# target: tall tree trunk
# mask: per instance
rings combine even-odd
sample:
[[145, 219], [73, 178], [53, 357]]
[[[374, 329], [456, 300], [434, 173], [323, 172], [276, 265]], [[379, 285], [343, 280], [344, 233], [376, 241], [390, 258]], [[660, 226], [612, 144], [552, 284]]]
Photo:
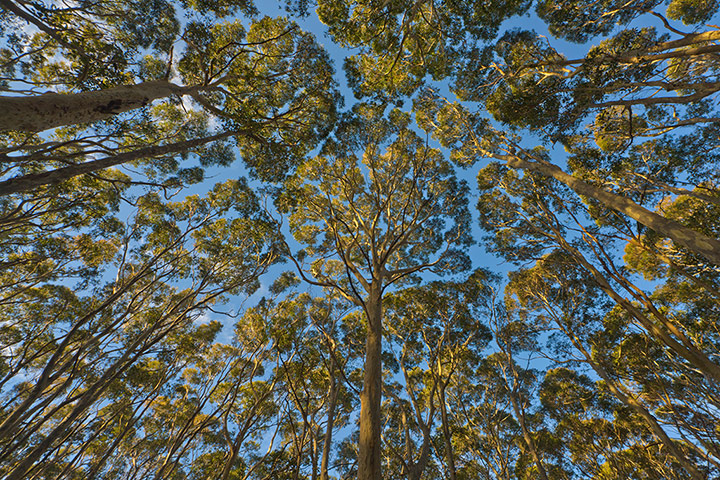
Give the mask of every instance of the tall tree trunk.
[[430, 459], [430, 452], [431, 434], [429, 425], [421, 424], [420, 426], [423, 436], [423, 442], [420, 449], [420, 454], [416, 463], [412, 463], [412, 456], [408, 456], [408, 462], [410, 466], [410, 471], [409, 480], [419, 480], [421, 479]]
[[531, 433], [527, 427], [526, 418], [524, 407], [520, 405], [515, 388], [510, 389], [509, 394], [512, 406], [521, 428], [523, 438], [536, 466], [538, 477], [542, 480], [548, 480], [549, 478], [545, 469], [543, 462]]
[[403, 409], [402, 420], [405, 427], [406, 445], [405, 460], [409, 471], [407, 475], [408, 480], [420, 480], [426, 468], [430, 458], [431, 436], [431, 427], [434, 421], [435, 406], [434, 402], [436, 389], [438, 384], [438, 380], [434, 375], [432, 376], [433, 382], [431, 389], [428, 395], [429, 405], [426, 418], [423, 418], [422, 403], [418, 398], [414, 391], [408, 370], [405, 365], [404, 356], [400, 356], [399, 362], [405, 381], [405, 388], [415, 415], [415, 420], [422, 433], [422, 443], [419, 450], [417, 461], [413, 461], [417, 447], [413, 448], [406, 418], [405, 409]]
[[490, 156], [504, 160], [509, 167], [529, 170], [560, 181], [581, 195], [593, 198], [609, 208], [624, 214], [653, 230], [672, 239], [676, 244], [684, 246], [693, 253], [703, 257], [716, 265], [720, 265], [720, 241], [688, 228], [676, 221], [662, 216], [643, 207], [623, 196], [612, 193], [583, 181], [565, 172], [557, 166], [541, 160], [535, 161], [526, 160], [514, 155], [496, 155], [490, 154]]
[[382, 364], [381, 356], [382, 346], [382, 297], [381, 288], [377, 281], [373, 281], [365, 307], [368, 323], [368, 330], [366, 342], [366, 349], [363, 390], [361, 394], [361, 401], [358, 468], [358, 480], [382, 480], [381, 465], [381, 416]]
[[[150, 349], [167, 335], [167, 331], [161, 332], [154, 338], [150, 338], [155, 329], [149, 329], [133, 342], [128, 347], [121, 356], [110, 367], [106, 369], [102, 376], [78, 397], [78, 401], [60, 422], [49, 430], [45, 437], [32, 448], [25, 455], [4, 478], [8, 480], [21, 480], [27, 477], [27, 473], [33, 468], [33, 464], [57, 442], [62, 439], [73, 426], [74, 422], [99, 399], [104, 392], [110, 387], [111, 383], [119, 377]], [[144, 344], [147, 340], [150, 343]]]
[[456, 480], [456, 469], [452, 441], [452, 436], [449, 427], [449, 421], [447, 412], [446, 397], [445, 393], [446, 385], [441, 382], [438, 390], [441, 415], [441, 421], [444, 440], [444, 448], [448, 471], [448, 480]]
[[320, 436], [320, 428], [318, 427], [317, 429], [313, 429], [311, 434], [312, 440], [312, 445], [311, 449], [312, 453], [311, 466], [311, 480], [318, 480], [318, 462], [319, 444], [318, 439]]
[[231, 447], [228, 458], [225, 462], [221, 473], [219, 477], [222, 480], [227, 480], [232, 472], [232, 468], [235, 463], [237, 458], [238, 450], [234, 444]]
[[538, 477], [542, 480], [548, 480], [549, 478], [540, 454], [531, 432], [529, 431], [526, 420], [525, 406], [521, 404], [521, 400], [518, 394], [519, 383], [518, 374], [514, 366], [514, 359], [509, 351], [503, 351], [505, 354], [505, 358], [508, 362], [507, 366], [510, 371], [512, 378], [512, 385], [508, 385], [508, 392], [514, 412], [521, 428], [523, 438], [537, 468]]
[[57, 93], [47, 93], [35, 96], [0, 96], [0, 132], [9, 131], [39, 132], [56, 127], [97, 121], [109, 118], [120, 113], [143, 107], [154, 100], [172, 95], [184, 95], [196, 92], [199, 87], [185, 87], [173, 84], [165, 80], [157, 80], [131, 85], [124, 85], [101, 90], [67, 94]]
[[[665, 217], [647, 209], [624, 196], [609, 192], [575, 177], [567, 173], [557, 166], [531, 154], [512, 142], [507, 141], [506, 154], [488, 150], [477, 137], [473, 137], [476, 149], [482, 155], [506, 162], [507, 166], [514, 169], [529, 170], [547, 177], [553, 178], [566, 185], [580, 195], [595, 199], [607, 207], [628, 216], [643, 225], [671, 239], [677, 244], [683, 246], [692, 252], [703, 257], [715, 265], [720, 265], [720, 241], [689, 228], [674, 220]], [[513, 152], [516, 150], [522, 153], [525, 158]]]
[[85, 162], [44, 172], [29, 174], [13, 178], [0, 182], [0, 196], [32, 190], [41, 186], [57, 184], [79, 175], [91, 173], [139, 159], [163, 155], [180, 153], [196, 147], [235, 135], [244, 134], [244, 132], [225, 131], [221, 133], [195, 139], [164, 145], [153, 146]]
[[593, 369], [605, 382], [608, 388], [618, 400], [632, 409], [637, 413], [645, 420], [655, 436], [666, 448], [669, 452], [687, 472], [693, 480], [702, 480], [706, 478], [686, 456], [664, 430], [655, 417], [638, 401], [636, 396], [625, 390], [622, 385], [616, 382], [599, 362], [594, 361], [592, 354], [588, 352], [577, 336], [559, 319], [553, 319], [560, 328], [568, 337], [572, 343], [585, 358], [586, 361]]
[[328, 471], [329, 463], [330, 451], [332, 444], [332, 438], [335, 415], [335, 410], [337, 402], [337, 380], [335, 374], [335, 361], [331, 358], [330, 380], [329, 403], [327, 413], [327, 419], [326, 432], [324, 438], [320, 470], [320, 480], [329, 480], [329, 475]]
[[114, 303], [134, 285], [145, 277], [151, 270], [159, 256], [149, 262], [122, 285], [101, 304], [76, 321], [58, 345], [35, 382], [31, 391], [25, 394], [25, 398], [21, 404], [14, 408], [12, 412], [6, 412], [6, 416], [0, 424], [0, 439], [9, 438], [17, 435], [17, 429], [21, 422], [27, 419], [26, 415], [32, 411], [32, 405], [44, 394], [51, 383], [70, 368], [76, 360], [78, 353], [69, 359], [64, 359], [65, 354], [72, 342], [76, 340], [77, 334], [85, 324]]

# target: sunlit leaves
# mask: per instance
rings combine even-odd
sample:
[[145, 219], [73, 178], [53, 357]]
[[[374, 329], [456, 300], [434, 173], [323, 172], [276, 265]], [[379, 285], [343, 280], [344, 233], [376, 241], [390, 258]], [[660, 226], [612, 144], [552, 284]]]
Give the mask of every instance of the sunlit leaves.
[[[465, 268], [462, 260], [457, 264], [450, 261], [455, 252], [449, 248], [442, 253], [443, 245], [466, 245], [469, 240], [467, 223], [469, 218], [465, 205], [466, 186], [456, 179], [450, 166], [438, 151], [429, 147], [414, 133], [406, 129], [409, 117], [393, 111], [391, 121], [359, 118], [338, 133], [338, 137], [325, 147], [326, 154], [310, 160], [301, 166], [278, 201], [279, 207], [291, 212], [290, 226], [297, 239], [307, 244], [322, 256], [334, 251], [342, 262], [349, 262], [374, 277], [386, 269], [390, 272], [441, 260], [431, 260], [436, 252], [446, 256], [448, 269]], [[321, 273], [323, 265], [330, 266], [324, 260], [316, 266], [318, 275], [326, 275], [331, 272]], [[332, 276], [343, 271], [342, 265]], [[353, 151], [356, 144], [361, 152]]]
[[499, 26], [504, 19], [526, 11], [530, 4], [524, 1], [502, 2], [430, 2], [426, 1], [404, 2], [371, 0], [359, 2], [318, 2], [318, 15], [321, 21], [328, 25], [331, 36], [341, 45], [360, 48], [360, 54], [347, 58], [345, 66], [351, 86], [358, 97], [371, 96], [395, 99], [412, 94], [423, 82], [427, 76], [437, 80], [450, 76], [454, 69], [454, 62], [470, 49], [477, 38], [490, 39], [497, 33]]

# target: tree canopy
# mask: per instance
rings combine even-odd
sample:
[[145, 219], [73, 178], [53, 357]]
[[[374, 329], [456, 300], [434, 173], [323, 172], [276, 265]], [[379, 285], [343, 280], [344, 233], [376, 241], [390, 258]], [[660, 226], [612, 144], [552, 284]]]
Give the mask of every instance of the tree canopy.
[[720, 3], [708, 0], [629, 1], [286, 0], [284, 10], [248, 0], [0, 0], [0, 476], [10, 479], [428, 480], [720, 479], [720, 81]]

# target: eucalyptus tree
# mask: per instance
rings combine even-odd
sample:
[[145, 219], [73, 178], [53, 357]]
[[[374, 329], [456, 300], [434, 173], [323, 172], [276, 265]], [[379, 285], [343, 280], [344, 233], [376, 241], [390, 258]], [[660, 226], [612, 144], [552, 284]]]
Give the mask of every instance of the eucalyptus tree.
[[[495, 46], [475, 52], [455, 86], [461, 100], [480, 102], [506, 129], [497, 128], [480, 112], [474, 113], [431, 92], [417, 99], [418, 123], [452, 150], [455, 160], [470, 166], [483, 157], [497, 160], [479, 174], [481, 224], [489, 231], [494, 250], [524, 266], [562, 257], [559, 268], [583, 272], [576, 281], [565, 275], [550, 282], [557, 288], [549, 298], [540, 283], [524, 287], [524, 296], [534, 306], [540, 324], [552, 318], [576, 358], [604, 381], [603, 386], [619, 403], [600, 415], [626, 410], [628, 423], [616, 432], [634, 432], [649, 450], [621, 449], [632, 439], [625, 433], [611, 440], [606, 431], [590, 441], [610, 445], [604, 466], [583, 458], [600, 475], [648, 475], [656, 478], [681, 477], [701, 478], [717, 468], [716, 437], [705, 425], [713, 423], [718, 375], [716, 329], [699, 318], [714, 318], [717, 302], [717, 266], [720, 262], [717, 208], [716, 116], [713, 105], [717, 31], [698, 26], [694, 33], [682, 33], [657, 12], [656, 16], [670, 35], [657, 35], [655, 29], [628, 29], [592, 48], [585, 57], [571, 61], [550, 45], [554, 42], [532, 32], [512, 31], [501, 37]], [[643, 11], [630, 3], [594, 19], [579, 9], [606, 8], [604, 3], [542, 3], [552, 34], [584, 40], [606, 33], [614, 21], [630, 21]], [[585, 283], [605, 294], [615, 306], [573, 313], [569, 299], [580, 296]], [[677, 2], [672, 2], [666, 14], [694, 22], [707, 18], [699, 10], [696, 19]], [[561, 142], [569, 154], [566, 168], [556, 161], [548, 143]], [[532, 132], [549, 146], [530, 149], [521, 133]], [[603, 339], [597, 316], [616, 326]], [[655, 281], [657, 287], [641, 287], [633, 271]], [[565, 295], [563, 303], [555, 300], [557, 290]], [[601, 428], [606, 419], [591, 420]], [[689, 418], [685, 406], [698, 414]], [[648, 447], [660, 443], [663, 451]]]
[[[670, 249], [651, 239], [647, 242], [660, 258], [688, 265], [690, 275], [703, 271], [702, 264], [720, 264], [720, 243], [716, 229], [687, 219], [707, 215], [717, 204], [716, 114], [715, 109], [718, 30], [702, 24], [717, 11], [717, 5], [673, 1], [662, 11], [658, 2], [615, 4], [611, 2], [538, 2], [535, 13], [548, 24], [550, 35], [584, 43], [597, 40], [586, 55], [569, 59], [542, 34], [512, 29], [497, 37], [499, 20], [527, 11], [528, 3], [512, 3], [496, 10], [496, 5], [483, 3], [391, 2], [318, 2], [318, 13], [339, 43], [360, 47], [360, 54], [348, 60], [346, 68], [357, 95], [371, 95], [373, 86], [381, 88], [380, 95], [410, 96], [428, 75], [434, 79], [453, 78], [453, 92], [464, 102], [478, 102], [478, 113], [442, 111], [441, 118], [427, 129], [443, 143], [460, 151], [456, 156], [470, 164], [483, 156], [498, 159], [517, 169], [530, 170], [561, 181], [592, 203], [600, 216], [619, 214], [638, 222], [641, 228], [671, 239]], [[488, 124], [486, 112], [518, 133], [530, 132], [550, 146], [560, 141], [570, 153], [569, 173], [557, 162], [521, 146], [522, 140]], [[677, 195], [689, 196], [693, 210], [684, 215], [668, 215], [664, 210], [665, 202]], [[659, 27], [632, 28], [631, 21], [646, 22], [654, 20]], [[695, 30], [687, 33], [671, 22], [683, 21]], [[617, 24], [625, 29], [605, 40]]]
[[[685, 267], [687, 273], [696, 277], [720, 263], [717, 225], [696, 219], [709, 218], [717, 207], [717, 86], [715, 79], [719, 65], [716, 56], [720, 31], [705, 22], [717, 12], [717, 5], [673, 1], [663, 10], [658, 2], [628, 3], [612, 8], [609, 3], [579, 2], [540, 2], [536, 8], [552, 36], [584, 43], [595, 42], [584, 56], [568, 56], [553, 39], [532, 31], [508, 30], [494, 45], [477, 49], [467, 60], [453, 87], [461, 100], [477, 102], [498, 121], [518, 132], [532, 132], [548, 146], [560, 142], [569, 154], [566, 168], [546, 155], [520, 146], [521, 141], [482, 124], [464, 112], [457, 115], [468, 120], [469, 137], [478, 155], [502, 160], [513, 168], [528, 170], [559, 180], [589, 202], [598, 218], [628, 218], [638, 223], [639, 234], [647, 233], [644, 244], [664, 263]], [[680, 195], [686, 207], [681, 215], [665, 207]], [[677, 24], [681, 20], [691, 31]]]
[[[334, 127], [339, 100], [328, 55], [313, 38], [288, 19], [257, 19], [251, 2], [81, 1], [69, 4], [0, 0], [0, 165], [0, 330], [1, 344], [0, 471], [9, 478], [201, 478], [330, 477], [332, 446], [337, 446], [338, 471], [364, 479], [381, 479], [384, 457], [395, 476], [466, 478], [703, 478], [720, 467], [717, 425], [719, 264], [717, 121], [719, 30], [708, 25], [718, 3], [681, 0], [632, 2], [538, 1], [535, 10], [551, 35], [520, 30], [501, 32], [502, 21], [529, 11], [532, 2], [287, 0], [301, 14], [313, 3], [337, 45], [358, 50], [344, 62], [349, 84], [358, 98], [371, 97], [376, 106], [357, 105], [315, 159], [303, 160]], [[291, 295], [282, 301], [265, 300], [242, 316], [230, 344], [211, 343], [220, 326], [193, 324], [219, 297], [255, 287], [257, 276], [277, 258], [275, 230], [243, 183], [221, 184], [208, 196], [168, 204], [157, 194], [128, 188], [134, 184], [168, 195], [202, 179], [205, 167], [232, 163], [237, 149], [252, 173], [264, 180], [284, 181], [276, 199], [303, 251], [291, 255], [303, 279], [344, 299]], [[450, 151], [450, 162], [469, 167], [485, 157], [497, 160], [480, 172], [480, 220], [493, 250], [521, 267], [511, 275], [503, 317], [493, 317], [496, 352], [480, 360], [488, 335], [472, 316], [494, 308], [472, 282], [432, 283], [394, 292], [426, 270], [445, 274], [469, 267], [462, 251], [469, 243], [467, 189], [444, 157], [416, 132], [408, 114], [395, 110], [383, 117], [380, 105], [414, 98], [417, 125]], [[450, 80], [461, 105], [419, 88], [428, 80]], [[549, 338], [546, 374], [519, 360]], [[337, 442], [336, 432], [354, 418], [353, 391], [360, 391], [359, 432]], [[585, 55], [565, 56], [558, 38], [592, 45]], [[139, 210], [125, 225], [116, 214], [122, 201]], [[343, 300], [357, 309], [336, 317]], [[528, 149], [525, 132], [545, 146]], [[566, 147], [567, 165], [554, 147]], [[640, 286], [639, 273], [654, 283]]]
[[[178, 372], [165, 371], [187, 362], [193, 334], [201, 344], [211, 341], [219, 326], [195, 327], [193, 321], [226, 296], [256, 289], [258, 276], [278, 258], [276, 229], [261, 211], [257, 199], [243, 181], [228, 181], [215, 187], [206, 198], [190, 197], [183, 202], [165, 203], [154, 193], [140, 198], [134, 221], [111, 237], [94, 239], [88, 234], [59, 239], [58, 250], [65, 251], [67, 259], [49, 257], [36, 265], [46, 265], [45, 274], [28, 269], [33, 277], [3, 284], [2, 331], [4, 349], [2, 388], [3, 416], [0, 425], [0, 466], [6, 479], [47, 475], [59, 465], [67, 475], [78, 465], [94, 475], [103, 470], [96, 462], [105, 463], [124, 436], [136, 427], [122, 423], [128, 413], [105, 407], [111, 400], [145, 412], [149, 401], [161, 393], [163, 382]], [[95, 451], [93, 439], [118, 423], [118, 440]], [[134, 393], [123, 384], [137, 382], [145, 363], [159, 361]], [[80, 278], [71, 284], [73, 269]], [[57, 274], [59, 269], [71, 268], [70, 273]], [[18, 262], [31, 255], [20, 252]]]
[[235, 331], [229, 340], [215, 337], [221, 328], [220, 322], [214, 321], [201, 325], [187, 336], [168, 343], [184, 361], [170, 363], [166, 354], [154, 355], [131, 366], [131, 373], [120, 383], [115, 401], [123, 406], [138, 395], [131, 390], [152, 387], [152, 395], [145, 399], [141, 396], [136, 403], [130, 403], [135, 409], [125, 408], [117, 425], [110, 423], [99, 429], [98, 438], [85, 439], [83, 444], [89, 453], [76, 467], [77, 474], [89, 478], [209, 478], [252, 478], [255, 473], [269, 465], [277, 464], [279, 456], [274, 444], [268, 449], [260, 449], [259, 440], [276, 437], [281, 428], [279, 412], [282, 395], [278, 377], [274, 372], [283, 353], [273, 344], [269, 316], [272, 309], [257, 305], [246, 312], [235, 324]]
[[[563, 458], [557, 450], [552, 440], [545, 427], [543, 415], [533, 403], [533, 393], [539, 381], [539, 371], [529, 365], [538, 357], [540, 349], [538, 338], [540, 331], [536, 326], [523, 321], [521, 316], [516, 316], [511, 306], [505, 310], [496, 309], [490, 324], [498, 346], [498, 351], [488, 356], [483, 363], [481, 370], [483, 383], [488, 387], [499, 390], [501, 396], [507, 396], [506, 404], [519, 430], [518, 441], [523, 440], [514, 467], [516, 477], [539, 478], [545, 480], [552, 478], [567, 478], [567, 474], [557, 460]], [[525, 367], [520, 363], [524, 361]]]
[[490, 273], [479, 268], [463, 281], [435, 281], [422, 286], [410, 287], [388, 294], [386, 301], [386, 340], [392, 355], [395, 374], [400, 379], [385, 387], [387, 394], [390, 423], [383, 435], [389, 457], [395, 457], [396, 472], [402, 478], [419, 479], [429, 475], [425, 470], [434, 470], [436, 476], [452, 479], [458, 479], [455, 445], [459, 442], [454, 413], [450, 411], [448, 395], [458, 377], [471, 378], [474, 370], [483, 360], [483, 356], [491, 336], [486, 324], [489, 320], [493, 298], [493, 285], [496, 281]]
[[476, 367], [470, 375], [459, 375], [446, 391], [448, 407], [453, 413], [451, 423], [453, 460], [457, 478], [495, 478], [505, 480], [514, 479], [515, 461], [521, 454], [520, 431], [507, 403], [507, 396], [503, 394], [501, 389], [496, 389], [493, 384], [484, 378], [484, 371]]
[[678, 467], [648, 429], [643, 419], [611, 396], [601, 381], [593, 381], [590, 376], [566, 367], [560, 367], [547, 370], [539, 394], [544, 411], [554, 425], [554, 432], [560, 440], [558, 448], [566, 457], [576, 477], [611, 478], [687, 478], [685, 472]]
[[[560, 334], [556, 347], [567, 360], [584, 370], [588, 369], [599, 379], [593, 384], [588, 378], [566, 368], [549, 371], [546, 380], [568, 385], [558, 394], [584, 397], [580, 408], [562, 408], [546, 393], [541, 393], [542, 401], [557, 424], [556, 429], [572, 459], [572, 465], [581, 472], [594, 471], [601, 477], [627, 475], [631, 478], [708, 478], [708, 474], [717, 468], [715, 436], [707, 430], [708, 414], [713, 410], [712, 389], [698, 389], [697, 377], [690, 373], [653, 338], [634, 327], [620, 309], [597, 308], [596, 287], [563, 253], [550, 254], [532, 269], [518, 272], [509, 287], [528, 317], [542, 324], [553, 323]], [[677, 409], [682, 405], [698, 412], [685, 426], [670, 417], [683, 414]], [[571, 437], [586, 439], [583, 448], [572, 447]]]
[[[418, 99], [416, 108], [420, 115], [423, 128], [434, 133], [442, 144], [454, 150], [453, 156], [457, 161], [470, 165], [484, 157], [502, 161], [510, 168], [524, 170], [557, 180], [570, 188], [580, 197], [586, 199], [593, 209], [593, 214], [605, 220], [615, 215], [621, 223], [626, 216], [657, 234], [672, 240], [676, 248], [692, 256], [696, 264], [708, 263], [712, 265], [720, 264], [720, 242], [712, 226], [691, 224], [679, 215], [675, 219], [672, 214], [665, 214], [661, 211], [663, 199], [668, 199], [661, 194], [655, 197], [660, 203], [655, 207], [647, 208], [641, 204], [650, 196], [649, 192], [639, 192], [632, 183], [626, 187], [634, 192], [632, 196], [606, 189], [584, 174], [580, 175], [570, 174], [551, 162], [548, 150], [541, 146], [531, 149], [521, 147], [519, 137], [515, 134], [504, 132], [492, 126], [488, 120], [477, 114], [473, 114], [460, 104], [449, 102], [429, 91]], [[714, 208], [712, 187], [708, 195], [698, 194], [712, 203], [706, 203], [700, 199], [691, 205], [697, 209]], [[691, 191], [682, 191], [683, 195], [697, 197]], [[702, 210], [697, 214], [704, 215]]]
[[[0, 106], [6, 113], [1, 119], [3, 174], [0, 191], [5, 194], [27, 191], [126, 163], [145, 168], [150, 177], [165, 179], [176, 173], [175, 181], [197, 181], [202, 176], [202, 166], [230, 164], [234, 158], [232, 140], [251, 170], [263, 177], [276, 179], [326, 135], [334, 120], [338, 96], [333, 79], [333, 70], [326, 53], [312, 36], [287, 19], [266, 17], [248, 22], [200, 16], [192, 19], [172, 41], [184, 45], [182, 52], [169, 52], [165, 61], [151, 56], [134, 58], [116, 81], [100, 81], [98, 85], [82, 87], [54, 72], [67, 64], [67, 59], [42, 49], [34, 54], [41, 56], [26, 66], [23, 54], [9, 61], [10, 68], [17, 67], [23, 75], [9, 80], [5, 87], [12, 94], [0, 96]], [[200, 165], [188, 165], [188, 156], [199, 156]], [[34, 134], [55, 127], [53, 134]], [[31, 90], [18, 87], [24, 82], [32, 85]], [[50, 92], [38, 93], [38, 88], [53, 88]]]
[[365, 360], [361, 401], [358, 466], [358, 479], [381, 479], [381, 427], [383, 300], [387, 288], [423, 271], [433, 271], [442, 274], [466, 268], [469, 261], [462, 251], [470, 242], [466, 184], [455, 177], [454, 170], [438, 150], [430, 147], [409, 128], [410, 116], [395, 109], [385, 118], [378, 109], [360, 105], [354, 109], [355, 116], [340, 127], [334, 139], [327, 144], [320, 155], [305, 162], [285, 184], [277, 203], [278, 208], [289, 215], [290, 229], [296, 240], [308, 246], [292, 256], [302, 277], [309, 283], [332, 289], [363, 310], [365, 334]]
[[[525, 268], [514, 275], [508, 292], [518, 296], [524, 309], [534, 313], [539, 328], [557, 330], [556, 339], [565, 344], [564, 350], [572, 352], [570, 360], [584, 364], [602, 379], [607, 392], [632, 413], [634, 422], [642, 426], [645, 442], [660, 442], [671, 456], [654, 459], [655, 464], [646, 468], [656, 474], [678, 468], [692, 478], [703, 478], [703, 470], [695, 467], [698, 462], [715, 465], [716, 443], [705, 426], [707, 413], [714, 411], [717, 383], [716, 348], [713, 344], [714, 330], [694, 327], [697, 320], [686, 315], [682, 304], [674, 306], [650, 295], [637, 286], [629, 273], [622, 270], [610, 253], [617, 243], [627, 242], [627, 231], [622, 223], [592, 225], [592, 214], [583, 203], [563, 193], [561, 187], [542, 176], [525, 175], [520, 178], [515, 171], [498, 164], [492, 164], [480, 173], [481, 187], [485, 191], [480, 200], [481, 221], [491, 234], [487, 236], [498, 252], [520, 264], [536, 263], [532, 269]], [[696, 425], [685, 424], [679, 405], [688, 405], [697, 410]], [[674, 439], [672, 432], [681, 432], [681, 441]], [[700, 293], [697, 300], [704, 303], [706, 295]], [[629, 360], [639, 354], [644, 360]]]
[[[661, 2], [650, 2], [642, 6], [627, 3], [602, 15], [600, 20], [590, 19], [587, 13], [610, 5], [581, 1], [576, 2], [540, 2], [537, 9], [553, 37], [587, 44], [592, 40], [597, 41], [585, 55], [570, 57], [553, 45], [556, 41], [533, 31], [516, 29], [508, 31], [491, 46], [480, 49], [468, 58], [455, 86], [461, 99], [482, 102], [496, 119], [512, 125], [534, 129], [554, 140], [573, 143], [573, 134], [593, 134], [603, 150], [621, 150], [637, 139], [660, 136], [691, 125], [703, 130], [717, 121], [712, 100], [718, 91], [714, 79], [718, 66], [715, 56], [720, 31], [705, 22], [717, 12], [717, 5], [705, 4], [703, 14], [679, 13], [680, 1], [670, 2], [666, 10], [655, 10]], [[673, 22], [680, 20], [693, 31], [686, 32], [677, 24]], [[580, 122], [594, 120], [587, 131]]]
[[[463, 2], [418, 0], [410, 2], [392, 2], [377, 0], [355, 2], [347, 0], [318, 0], [316, 12], [320, 20], [327, 25], [329, 33], [336, 43], [344, 47], [356, 49], [359, 53], [346, 57], [344, 67], [351, 87], [358, 98], [366, 96], [389, 99], [397, 99], [411, 95], [428, 77], [437, 80], [449, 77], [478, 41], [488, 41], [494, 38], [504, 20], [525, 13], [533, 2], [525, 0], [497, 1], [469, 1]], [[306, 9], [308, 2], [301, 0], [288, 0], [289, 4]]]
[[[231, 164], [238, 150], [255, 175], [278, 179], [325, 135], [333, 122], [338, 98], [328, 57], [311, 36], [286, 19], [226, 19], [238, 13], [255, 14], [250, 2], [125, 3], [85, 2], [70, 6], [9, 0], [2, 2], [0, 60], [2, 94], [0, 208], [2, 355], [0, 468], [5, 478], [86, 477], [164, 478], [190, 472], [201, 476], [203, 462], [228, 475], [238, 467], [237, 445], [245, 445], [249, 434], [241, 435], [246, 420], [230, 400], [222, 408], [214, 403], [221, 395], [248, 402], [245, 365], [228, 371], [216, 365], [224, 360], [233, 365], [231, 352], [210, 344], [220, 325], [199, 328], [194, 322], [227, 297], [254, 291], [258, 276], [278, 258], [274, 225], [261, 213], [258, 202], [244, 181], [221, 182], [206, 196], [166, 201], [186, 184], [201, 181], [206, 166]], [[214, 435], [236, 437], [218, 462], [208, 462], [218, 451], [207, 453]], [[182, 30], [176, 16], [176, 5], [190, 15]], [[189, 366], [205, 371], [205, 376], [193, 375]], [[256, 409], [267, 417], [266, 401]], [[124, 220], [117, 213], [124, 201]], [[110, 167], [129, 166], [124, 173]]]
[[[160, 55], [170, 53], [180, 30], [180, 22], [173, 4], [162, 0], [150, 2], [133, 1], [120, 3], [105, 1], [82, 1], [72, 5], [52, 2], [16, 0], [3, 0], [0, 4], [0, 31], [3, 35], [2, 56], [2, 89], [31, 89], [34, 81], [43, 79], [51, 84], [66, 84], [87, 89], [102, 87], [123, 82], [130, 68], [137, 66], [139, 54], [144, 50]], [[253, 13], [251, 2], [227, 2], [224, 7], [211, 3], [203, 4], [185, 2], [184, 6], [197, 15], [208, 14], [225, 15], [232, 12]], [[60, 63], [57, 58], [66, 58]]]
[[277, 358], [272, 374], [277, 383], [276, 405], [278, 410], [279, 428], [272, 447], [275, 452], [282, 452], [283, 463], [273, 466], [267, 464], [263, 467], [275, 477], [309, 478], [327, 480], [334, 469], [333, 448], [340, 430], [346, 426], [357, 409], [358, 375], [363, 346], [348, 338], [355, 328], [351, 312], [354, 308], [345, 300], [331, 293], [321, 297], [314, 297], [307, 293], [291, 292], [279, 301], [262, 300], [262, 308], [266, 313], [264, 328]]

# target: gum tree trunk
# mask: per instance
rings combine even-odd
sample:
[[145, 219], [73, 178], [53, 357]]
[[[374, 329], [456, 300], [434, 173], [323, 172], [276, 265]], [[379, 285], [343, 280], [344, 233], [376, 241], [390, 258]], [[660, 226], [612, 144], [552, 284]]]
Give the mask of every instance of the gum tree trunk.
[[331, 360], [330, 379], [331, 384], [329, 393], [328, 395], [330, 404], [328, 405], [326, 432], [324, 437], [322, 455], [320, 470], [320, 480], [329, 480], [329, 466], [330, 450], [332, 446], [332, 437], [335, 418], [335, 411], [337, 403], [338, 390], [337, 387], [337, 380], [335, 376], [335, 367], [334, 360]]
[[243, 132], [226, 131], [222, 133], [205, 137], [164, 145], [147, 147], [136, 150], [85, 162], [44, 172], [29, 174], [0, 182], [0, 196], [29, 191], [42, 186], [60, 183], [76, 176], [95, 172], [139, 159], [162, 155], [180, 153], [196, 147], [232, 136], [242, 134]]
[[0, 132], [9, 131], [39, 132], [56, 127], [104, 120], [120, 113], [143, 107], [156, 99], [168, 97], [173, 94], [182, 95], [194, 93], [199, 87], [185, 87], [176, 85], [164, 80], [159, 80], [130, 85], [125, 85], [102, 90], [67, 94], [57, 93], [47, 93], [35, 96], [0, 96]]
[[368, 323], [368, 331], [366, 343], [366, 351], [363, 390], [361, 394], [361, 401], [358, 470], [358, 480], [382, 480], [381, 463], [381, 410], [382, 370], [381, 352], [382, 348], [382, 296], [379, 285], [374, 281], [371, 287], [369, 296], [365, 306]]
[[530, 170], [555, 179], [565, 184], [579, 194], [596, 199], [606, 206], [630, 217], [649, 228], [672, 239], [676, 244], [684, 246], [694, 253], [703, 257], [715, 265], [720, 265], [720, 241], [688, 228], [676, 221], [662, 216], [639, 205], [627, 198], [604, 190], [576, 178], [554, 165], [543, 162], [535, 162], [526, 160], [513, 156], [494, 156], [506, 160], [509, 167]]

